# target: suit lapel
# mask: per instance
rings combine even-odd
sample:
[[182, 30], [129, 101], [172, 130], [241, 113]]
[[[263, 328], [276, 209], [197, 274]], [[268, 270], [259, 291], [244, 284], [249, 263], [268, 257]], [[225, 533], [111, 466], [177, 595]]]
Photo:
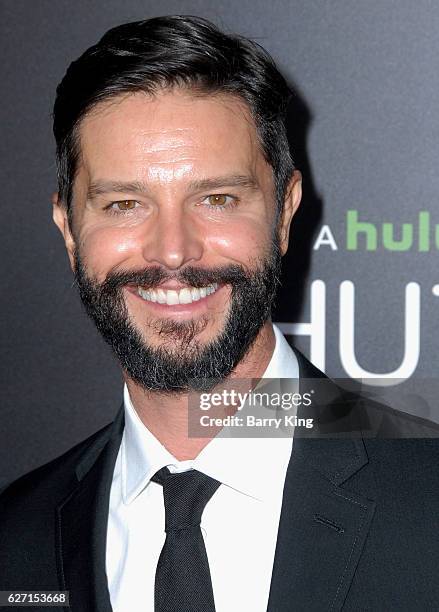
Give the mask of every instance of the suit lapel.
[[112, 425], [96, 438], [78, 465], [76, 471], [78, 482], [77, 486], [57, 508], [58, 561], [60, 578], [63, 589], [70, 591], [70, 610], [77, 612], [92, 610], [96, 612], [111, 612], [111, 607], [105, 569], [106, 539], [109, 499], [114, 466], [120, 445], [123, 428], [123, 406]]
[[[296, 437], [294, 441], [292, 454], [286, 477], [269, 601], [267, 612], [336, 611], [341, 610], [361, 554], [375, 508], [375, 503], [339, 486], [368, 463], [362, 439], [315, 439]], [[326, 378], [296, 350], [299, 363], [300, 379]], [[301, 384], [301, 393], [305, 389]]]

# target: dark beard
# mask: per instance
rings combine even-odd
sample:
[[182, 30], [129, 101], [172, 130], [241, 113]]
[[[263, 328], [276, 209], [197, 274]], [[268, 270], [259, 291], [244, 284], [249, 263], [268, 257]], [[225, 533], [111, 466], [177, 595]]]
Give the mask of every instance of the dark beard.
[[[159, 267], [149, 268], [144, 270], [109, 273], [101, 284], [87, 275], [85, 266], [79, 253], [75, 251], [75, 276], [81, 299], [86, 310], [105, 340], [112, 348], [128, 376], [145, 390], [172, 393], [182, 393], [191, 390], [208, 391], [227, 377], [250, 349], [260, 330], [271, 314], [271, 308], [280, 279], [281, 257], [277, 240], [273, 240], [269, 255], [259, 263], [259, 267], [248, 273], [239, 265], [231, 265], [219, 268], [205, 269], [187, 267], [176, 275], [171, 276]], [[127, 284], [153, 288], [171, 278], [194, 287], [201, 287], [213, 283], [228, 284], [232, 287], [229, 311], [222, 332], [210, 342], [202, 346], [195, 338], [208, 323], [206, 315], [187, 321], [175, 321], [169, 318], [157, 319], [149, 325], [163, 339], [163, 344], [156, 348], [146, 344], [141, 334], [130, 319], [122, 291]]]

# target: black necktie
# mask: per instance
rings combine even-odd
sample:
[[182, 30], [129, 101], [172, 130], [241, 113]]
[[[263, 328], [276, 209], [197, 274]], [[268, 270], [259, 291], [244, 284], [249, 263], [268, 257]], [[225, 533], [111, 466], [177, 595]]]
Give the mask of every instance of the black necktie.
[[155, 579], [155, 612], [215, 612], [215, 608], [209, 566], [204, 541], [200, 527], [201, 517], [207, 503], [220, 485], [217, 481], [196, 470], [191, 470], [179, 473], [170, 473], [167, 468], [162, 468], [150, 479], [163, 486], [166, 539], [158, 561]]

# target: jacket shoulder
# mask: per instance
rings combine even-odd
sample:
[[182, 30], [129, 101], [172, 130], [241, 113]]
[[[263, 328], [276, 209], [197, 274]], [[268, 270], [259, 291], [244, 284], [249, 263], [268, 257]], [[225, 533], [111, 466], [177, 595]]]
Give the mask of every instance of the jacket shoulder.
[[76, 481], [76, 468], [87, 451], [95, 445], [102, 446], [108, 437], [112, 423], [105, 426], [58, 457], [43, 465], [27, 473], [0, 489], [0, 509], [16, 501], [22, 503], [27, 496], [40, 494], [47, 498], [58, 498], [63, 492], [70, 490], [72, 483]]

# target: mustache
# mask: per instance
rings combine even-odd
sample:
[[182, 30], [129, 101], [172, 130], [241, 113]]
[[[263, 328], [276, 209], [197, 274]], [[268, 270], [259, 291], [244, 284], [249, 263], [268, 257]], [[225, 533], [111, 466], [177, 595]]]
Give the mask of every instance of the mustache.
[[101, 286], [102, 291], [107, 292], [113, 292], [119, 290], [127, 285], [142, 286], [150, 289], [154, 289], [165, 281], [174, 280], [182, 284], [186, 284], [196, 288], [200, 288], [213, 283], [237, 285], [244, 284], [249, 280], [250, 276], [241, 265], [231, 264], [226, 266], [211, 268], [198, 268], [193, 266], [189, 266], [175, 274], [171, 274], [162, 268], [158, 267], [153, 267], [140, 270], [135, 270], [117, 271], [108, 273], [104, 281]]

